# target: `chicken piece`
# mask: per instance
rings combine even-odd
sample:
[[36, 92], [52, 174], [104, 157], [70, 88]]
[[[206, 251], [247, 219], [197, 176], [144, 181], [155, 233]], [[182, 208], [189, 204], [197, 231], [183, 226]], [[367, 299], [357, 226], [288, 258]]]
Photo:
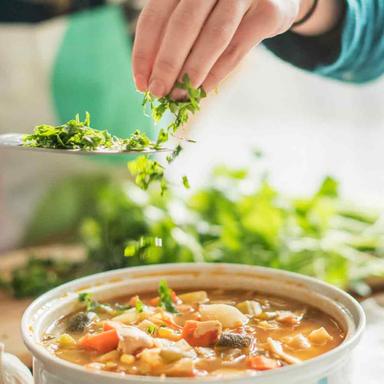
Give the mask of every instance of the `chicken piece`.
[[248, 322], [248, 318], [235, 307], [230, 305], [224, 304], [212, 304], [208, 305], [200, 305], [200, 311], [203, 321], [208, 320], [214, 320], [219, 321], [224, 328], [235, 328], [243, 325]]
[[186, 340], [182, 339], [174, 343], [174, 346], [182, 351], [186, 356], [186, 357], [195, 358], [197, 357], [197, 354], [195, 350]]
[[308, 339], [313, 343], [319, 345], [324, 345], [329, 342], [333, 340], [333, 338], [327, 331], [324, 327], [320, 327], [319, 329], [313, 331], [309, 334]]
[[145, 319], [137, 325], [138, 328], [143, 331], [153, 336], [157, 331], [157, 329], [158, 327], [152, 322], [146, 319]]
[[311, 344], [308, 339], [308, 338], [303, 335], [303, 334], [300, 333], [292, 337], [287, 337], [287, 338], [283, 340], [286, 345], [295, 350], [305, 350], [311, 348]]
[[302, 317], [290, 311], [278, 311], [278, 316], [277, 314], [276, 320], [283, 324], [290, 325], [294, 326], [299, 324], [302, 318]]
[[112, 321], [114, 321], [129, 325], [134, 323], [139, 319], [139, 315], [136, 310], [135, 308], [132, 308], [119, 315], [112, 318]]
[[163, 363], [162, 357], [160, 355], [161, 349], [159, 348], [153, 348], [149, 349], [145, 349], [140, 353], [137, 356], [138, 360], [141, 365], [143, 364], [150, 367], [152, 369], [151, 370], [161, 366]]
[[281, 342], [280, 342], [269, 337], [267, 340], [268, 345], [271, 351], [272, 352], [280, 358], [290, 364], [294, 364], [302, 362], [301, 361], [301, 360], [285, 352], [284, 351]]
[[222, 331], [222, 327], [220, 322], [216, 320], [206, 321], [200, 322], [192, 320], [187, 320], [183, 328], [182, 336], [189, 344], [193, 346], [208, 347], [214, 345], [218, 340]]
[[189, 358], [182, 358], [171, 365], [165, 372], [166, 376], [175, 377], [193, 377], [197, 375], [197, 370], [196, 372], [195, 364], [193, 360]]
[[141, 351], [146, 348], [151, 348], [155, 346], [154, 339], [146, 333], [136, 327], [130, 326], [125, 326], [120, 324], [116, 322], [111, 321], [106, 323], [108, 327], [116, 329], [119, 339], [118, 349], [121, 353], [135, 355]]

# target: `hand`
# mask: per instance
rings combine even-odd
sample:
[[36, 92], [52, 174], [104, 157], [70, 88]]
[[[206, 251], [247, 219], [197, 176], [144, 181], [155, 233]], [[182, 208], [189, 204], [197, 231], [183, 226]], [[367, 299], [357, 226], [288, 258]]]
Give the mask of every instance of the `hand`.
[[[212, 90], [232, 71], [252, 48], [263, 40], [280, 34], [288, 30], [303, 11], [303, 4], [308, 5], [308, 0], [149, 0], [138, 21], [133, 52], [133, 71], [136, 87], [141, 91], [149, 90], [153, 95], [159, 97], [169, 94], [178, 80], [186, 73], [190, 76], [192, 83], [195, 87], [202, 85], [206, 91]], [[179, 90], [175, 90], [172, 94], [175, 98], [183, 97]]]

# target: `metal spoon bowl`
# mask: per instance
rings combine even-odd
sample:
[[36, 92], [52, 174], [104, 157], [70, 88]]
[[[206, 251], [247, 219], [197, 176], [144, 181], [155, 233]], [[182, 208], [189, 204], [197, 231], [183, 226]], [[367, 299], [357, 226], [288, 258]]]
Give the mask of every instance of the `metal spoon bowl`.
[[11, 149], [29, 151], [52, 153], [59, 154], [82, 155], [106, 155], [129, 154], [150, 154], [162, 152], [172, 152], [172, 149], [166, 148], [155, 149], [149, 148], [142, 150], [124, 150], [120, 148], [116, 147], [108, 148], [102, 148], [94, 150], [72, 149], [58, 149], [37, 147], [33, 147], [23, 146], [23, 140], [24, 134], [16, 133], [9, 133], [5, 134], [0, 134], [0, 149]]

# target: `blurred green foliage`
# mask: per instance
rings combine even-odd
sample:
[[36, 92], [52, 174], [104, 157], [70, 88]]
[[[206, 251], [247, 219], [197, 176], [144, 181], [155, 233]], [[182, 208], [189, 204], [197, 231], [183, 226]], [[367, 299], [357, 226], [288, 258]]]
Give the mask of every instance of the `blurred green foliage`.
[[47, 265], [33, 260], [26, 267], [15, 272], [9, 284], [17, 296], [34, 296], [70, 278], [95, 272], [130, 266], [158, 263], [205, 261], [214, 262], [242, 263], [283, 269], [313, 276], [344, 288], [358, 289], [362, 294], [367, 288], [364, 281], [367, 277], [384, 275], [384, 221], [379, 212], [359, 208], [346, 204], [339, 198], [338, 183], [328, 176], [313, 195], [306, 198], [292, 199], [276, 190], [267, 179], [253, 176], [247, 169], [233, 169], [219, 167], [214, 170], [210, 184], [186, 198], [177, 197], [169, 191], [163, 198], [157, 193], [141, 190], [131, 182], [123, 182], [103, 177], [78, 177], [65, 181], [55, 187], [39, 207], [25, 239], [30, 243], [33, 238], [40, 241], [56, 239], [58, 234], [67, 233], [69, 239], [81, 241], [87, 249], [87, 261], [81, 264], [63, 267], [61, 263], [50, 260]]

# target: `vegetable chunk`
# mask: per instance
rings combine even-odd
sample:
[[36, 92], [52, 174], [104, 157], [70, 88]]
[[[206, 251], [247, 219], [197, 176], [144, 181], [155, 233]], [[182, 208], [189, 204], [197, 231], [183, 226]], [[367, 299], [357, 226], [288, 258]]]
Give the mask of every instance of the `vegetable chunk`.
[[208, 347], [214, 345], [218, 340], [222, 330], [222, 327], [219, 321], [205, 321], [201, 322], [190, 320], [185, 323], [182, 334], [182, 336], [191, 346]]
[[241, 326], [248, 322], [248, 318], [243, 314], [235, 307], [230, 305], [224, 304], [211, 304], [207, 305], [200, 305], [200, 312], [203, 320], [215, 320], [219, 321], [224, 328], [233, 328]]
[[312, 342], [319, 345], [323, 345], [333, 340], [333, 338], [327, 331], [324, 327], [322, 327], [318, 329], [313, 331], [309, 334], [308, 339]]
[[227, 333], [222, 333], [216, 345], [217, 346], [219, 347], [236, 348], [242, 349], [243, 348], [249, 347], [252, 341], [251, 337], [238, 334], [231, 333], [225, 332]]
[[100, 353], [106, 353], [115, 349], [116, 349], [119, 343], [119, 337], [115, 329], [111, 329], [97, 334], [88, 334], [81, 338], [79, 344], [82, 348], [94, 350]]
[[255, 370], [262, 371], [274, 369], [280, 367], [280, 364], [276, 360], [265, 357], [265, 356], [260, 355], [258, 356], [254, 356], [250, 357], [247, 359], [247, 363], [248, 367]]

